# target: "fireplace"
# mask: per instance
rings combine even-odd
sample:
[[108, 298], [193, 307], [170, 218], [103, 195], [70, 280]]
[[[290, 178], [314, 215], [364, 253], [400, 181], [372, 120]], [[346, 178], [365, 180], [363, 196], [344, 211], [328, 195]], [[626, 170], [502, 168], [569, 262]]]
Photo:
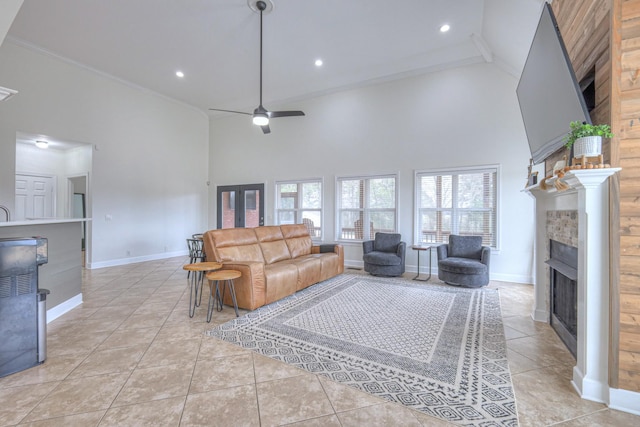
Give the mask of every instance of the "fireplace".
[[550, 324], [575, 358], [577, 349], [578, 317], [577, 307], [578, 295], [577, 277], [578, 249], [555, 240], [549, 240], [549, 260], [545, 262], [550, 266]]
[[[573, 369], [572, 384], [582, 398], [605, 403], [620, 407], [629, 407], [609, 384], [610, 311], [609, 280], [609, 177], [620, 170], [619, 168], [601, 168], [568, 171], [562, 179], [564, 192], [554, 185], [554, 176], [543, 189], [538, 185], [525, 189], [534, 198], [536, 214], [534, 306], [532, 316], [534, 320], [550, 323], [552, 298], [560, 297], [573, 300], [570, 274], [545, 262], [550, 258], [550, 240], [556, 240], [573, 247], [577, 247], [575, 286], [577, 297], [577, 316], [574, 322], [570, 313], [558, 313], [563, 320], [556, 322], [575, 332], [577, 345], [575, 350], [576, 364]], [[552, 297], [550, 282], [553, 269], [556, 282], [564, 291], [556, 291]], [[574, 305], [562, 304], [563, 309]]]

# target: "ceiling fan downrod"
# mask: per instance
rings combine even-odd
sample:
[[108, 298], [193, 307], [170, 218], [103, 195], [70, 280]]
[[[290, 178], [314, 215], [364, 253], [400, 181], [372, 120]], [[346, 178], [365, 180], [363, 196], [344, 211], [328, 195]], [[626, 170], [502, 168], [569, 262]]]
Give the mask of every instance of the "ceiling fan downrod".
[[263, 106], [262, 92], [263, 78], [263, 13], [267, 6], [265, 2], [261, 0], [256, 2], [256, 6], [260, 13], [260, 53], [259, 64], [260, 62], [259, 71], [259, 106], [254, 111], [252, 121], [255, 125], [261, 126], [265, 126], [269, 124], [269, 118], [266, 110]]

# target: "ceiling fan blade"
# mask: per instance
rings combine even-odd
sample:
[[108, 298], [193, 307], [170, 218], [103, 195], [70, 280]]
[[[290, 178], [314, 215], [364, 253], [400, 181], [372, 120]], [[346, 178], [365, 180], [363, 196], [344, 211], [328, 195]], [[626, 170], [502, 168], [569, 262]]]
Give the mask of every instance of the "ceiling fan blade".
[[264, 134], [269, 134], [271, 132], [270, 129], [269, 125], [263, 125], [265, 126], [261, 126], [262, 130]]
[[284, 117], [301, 116], [305, 116], [305, 113], [301, 111], [271, 111], [267, 113], [270, 118]]
[[225, 112], [234, 113], [248, 115], [252, 116], [252, 114], [250, 113], [238, 111], [233, 110], [217, 109], [211, 108], [208, 110], [213, 111]]

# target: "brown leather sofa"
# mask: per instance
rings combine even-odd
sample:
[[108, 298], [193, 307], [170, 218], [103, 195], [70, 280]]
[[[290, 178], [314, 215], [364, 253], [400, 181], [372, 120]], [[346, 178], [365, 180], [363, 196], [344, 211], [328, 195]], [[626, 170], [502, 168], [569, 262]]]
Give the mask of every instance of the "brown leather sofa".
[[[344, 271], [344, 254], [342, 245], [325, 245], [313, 246], [307, 227], [303, 224], [211, 230], [204, 233], [203, 239], [207, 261], [223, 262], [223, 269], [239, 270], [243, 276], [234, 281], [238, 306], [245, 309], [252, 310], [292, 294], [311, 285], [338, 275]], [[224, 304], [231, 304], [231, 296], [226, 291]]]

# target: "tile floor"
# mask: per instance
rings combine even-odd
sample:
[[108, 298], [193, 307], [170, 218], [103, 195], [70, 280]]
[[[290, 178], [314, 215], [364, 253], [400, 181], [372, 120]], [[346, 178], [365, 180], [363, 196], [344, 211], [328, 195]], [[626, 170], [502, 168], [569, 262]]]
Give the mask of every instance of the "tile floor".
[[[444, 426], [449, 424], [256, 354], [203, 335], [204, 330], [233, 318], [235, 312], [229, 307], [214, 313], [212, 324], [206, 324], [206, 302], [197, 310], [193, 320], [187, 316], [188, 294], [186, 274], [181, 268], [187, 259], [183, 257], [125, 266], [83, 271], [83, 304], [49, 324], [47, 361], [42, 365], [0, 379], [0, 426], [281, 426]], [[578, 399], [570, 384], [572, 358], [547, 325], [534, 323], [529, 317], [532, 301], [532, 286], [492, 281], [491, 287], [500, 290], [510, 365], [521, 426], [623, 426], [640, 425], [640, 417], [607, 409], [604, 405]]]

